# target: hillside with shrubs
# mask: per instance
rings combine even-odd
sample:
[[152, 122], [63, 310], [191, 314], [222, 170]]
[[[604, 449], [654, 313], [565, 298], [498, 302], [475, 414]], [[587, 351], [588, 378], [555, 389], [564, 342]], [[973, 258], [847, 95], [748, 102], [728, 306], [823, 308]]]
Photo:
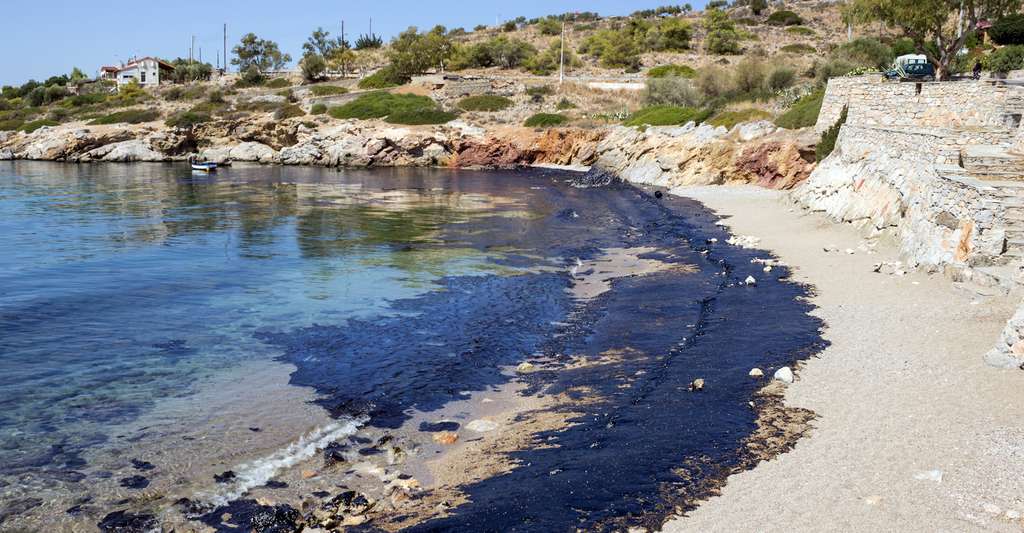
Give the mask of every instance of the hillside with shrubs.
[[[484, 126], [522, 126], [536, 128], [569, 125], [583, 127], [622, 124], [639, 127], [704, 122], [727, 127], [751, 120], [771, 120], [783, 128], [798, 129], [814, 124], [828, 78], [886, 68], [899, 55], [915, 52], [913, 42], [877, 25], [846, 26], [841, 5], [834, 2], [767, 2], [763, 0], [739, 0], [729, 3], [714, 1], [700, 12], [687, 5], [671, 5], [614, 17], [585, 12], [556, 14], [530, 19], [521, 17], [496, 25], [467, 28], [410, 28], [388, 41], [375, 34], [362, 34], [350, 42], [317, 27], [294, 57], [269, 38], [247, 34], [234, 46], [233, 73], [219, 77], [209, 64], [174, 58], [175, 75], [158, 89], [127, 85], [116, 91], [113, 82], [91, 80], [80, 71], [3, 88], [0, 103], [0, 130], [27, 132], [63, 124], [98, 126], [141, 124], [187, 129], [206, 122], [262, 117], [278, 121], [297, 120], [313, 128], [343, 120], [376, 121], [408, 125], [442, 124], [458, 119]], [[1024, 68], [1024, 16], [1017, 15], [995, 22], [989, 42], [973, 38], [955, 68], [967, 71], [978, 59], [995, 72]], [[492, 81], [493, 93], [453, 99], [433, 86], [442, 75]], [[566, 81], [559, 84], [559, 70], [564, 65]]]

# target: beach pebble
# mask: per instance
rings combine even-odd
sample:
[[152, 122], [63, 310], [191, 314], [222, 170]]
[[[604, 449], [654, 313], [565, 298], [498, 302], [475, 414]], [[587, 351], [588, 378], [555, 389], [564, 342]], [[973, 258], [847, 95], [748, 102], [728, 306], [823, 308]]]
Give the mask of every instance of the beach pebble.
[[316, 471], [308, 470], [303, 470], [301, 473], [301, 477], [304, 479], [310, 479], [317, 476], [318, 475]]
[[772, 266], [768, 265], [763, 268], [763, 272], [768, 273], [770, 273], [772, 270]]
[[1005, 514], [1005, 518], [1012, 520], [1019, 520], [1022, 516], [1021, 512], [1014, 510], [1007, 510]]
[[535, 370], [536, 367], [532, 364], [528, 362], [522, 362], [516, 368], [517, 373], [529, 373]]
[[865, 504], [872, 506], [876, 506], [881, 502], [882, 498], [876, 495], [872, 495], [864, 498], [863, 500]]
[[764, 371], [759, 368], [755, 368], [751, 369], [748, 375], [753, 378], [760, 378], [764, 376]]
[[1002, 511], [997, 505], [990, 503], [983, 503], [982, 508], [986, 513], [994, 515], [998, 515], [1002, 513]]
[[855, 250], [851, 249], [847, 248], [849, 249], [846, 249], [846, 253], [849, 255], [851, 255], [855, 254]]
[[704, 379], [700, 378], [696, 378], [698, 379], [693, 380], [689, 388], [690, 391], [701, 391], [704, 389], [705, 383]]
[[436, 443], [446, 445], [451, 445], [458, 441], [458, 434], [453, 432], [440, 432], [433, 435], [433, 439]]
[[919, 472], [914, 475], [914, 479], [924, 481], [928, 481], [941, 482], [943, 478], [943, 471], [935, 469], [937, 470], [923, 471]]
[[493, 421], [484, 419], [479, 419], [470, 422], [465, 427], [472, 431], [481, 433], [493, 431], [499, 427], [499, 424]]
[[750, 276], [749, 276], [745, 279], [744, 283], [748, 286], [756, 286], [757, 282], [757, 281], [754, 277]]
[[794, 382], [794, 375], [792, 370], [788, 367], [782, 367], [777, 370], [774, 374], [774, 379], [783, 383], [790, 384]]

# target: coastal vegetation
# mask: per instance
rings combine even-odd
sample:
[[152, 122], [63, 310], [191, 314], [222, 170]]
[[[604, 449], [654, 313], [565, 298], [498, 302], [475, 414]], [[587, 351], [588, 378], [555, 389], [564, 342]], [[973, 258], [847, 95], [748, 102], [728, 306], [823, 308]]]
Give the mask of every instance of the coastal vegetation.
[[457, 107], [466, 111], [472, 111], [493, 112], [502, 110], [508, 108], [513, 104], [512, 100], [505, 97], [494, 95], [481, 95], [464, 98], [458, 102]]
[[535, 128], [545, 128], [563, 125], [568, 122], [568, 117], [562, 114], [546, 113], [538, 113], [531, 116], [524, 122], [524, 126]]

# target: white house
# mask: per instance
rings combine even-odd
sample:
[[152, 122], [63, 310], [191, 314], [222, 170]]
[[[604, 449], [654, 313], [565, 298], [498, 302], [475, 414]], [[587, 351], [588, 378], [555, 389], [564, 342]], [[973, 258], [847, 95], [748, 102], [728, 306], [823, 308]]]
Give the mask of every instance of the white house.
[[158, 86], [162, 78], [169, 77], [169, 74], [173, 72], [174, 68], [172, 65], [153, 57], [136, 58], [118, 69], [116, 77], [117, 83], [119, 87], [131, 83], [133, 80], [143, 87], [154, 86]]

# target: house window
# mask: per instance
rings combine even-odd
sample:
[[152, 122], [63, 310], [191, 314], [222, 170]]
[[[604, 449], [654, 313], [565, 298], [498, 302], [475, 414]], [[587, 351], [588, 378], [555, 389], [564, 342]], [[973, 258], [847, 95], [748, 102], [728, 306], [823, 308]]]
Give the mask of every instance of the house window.
[[147, 72], [143, 71], [141, 73], [141, 82], [144, 83], [146, 82], [146, 73]]

